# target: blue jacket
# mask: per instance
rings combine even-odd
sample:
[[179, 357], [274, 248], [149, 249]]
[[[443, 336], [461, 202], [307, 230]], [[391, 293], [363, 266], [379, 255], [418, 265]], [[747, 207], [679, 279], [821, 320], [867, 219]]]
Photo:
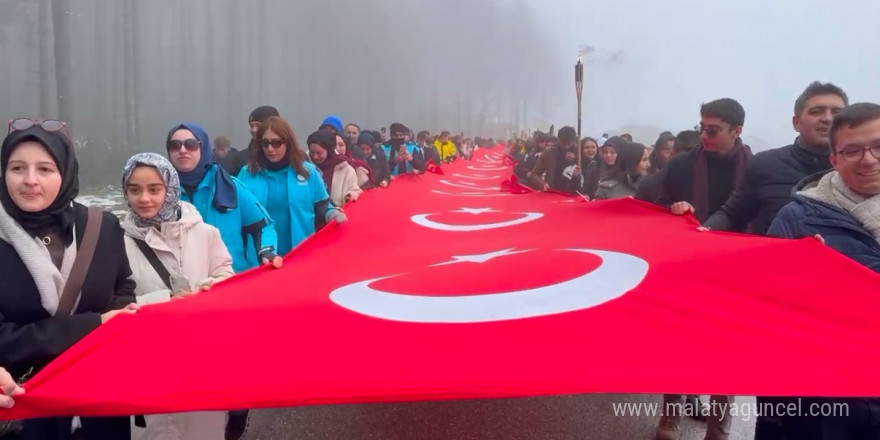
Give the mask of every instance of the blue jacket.
[[[767, 231], [767, 235], [782, 238], [797, 239], [821, 234], [826, 245], [851, 259], [876, 272], [880, 272], [880, 247], [875, 238], [854, 219], [850, 214], [835, 206], [796, 194], [796, 192], [815, 185], [828, 170], [805, 178], [793, 189], [793, 200], [780, 210]], [[875, 408], [880, 404], [880, 398], [871, 397], [869, 398], [810, 398], [804, 400], [819, 403], [847, 403], [850, 408], [860, 408], [866, 405]], [[866, 422], [864, 413], [855, 412], [861, 420]]]
[[[794, 200], [781, 209], [767, 231], [769, 236], [794, 239], [809, 237], [819, 234], [824, 238], [826, 245], [876, 272], [880, 273], [880, 246], [875, 238], [848, 213], [835, 206], [799, 195], [793, 194]], [[816, 184], [827, 171], [804, 178], [794, 189], [795, 193]]]
[[[192, 195], [181, 189], [181, 198], [195, 206], [205, 222], [219, 229], [222, 239], [233, 259], [233, 270], [238, 273], [260, 265], [258, 254], [265, 252], [276, 253], [277, 239], [275, 228], [269, 215], [253, 195], [238, 179], [232, 178], [236, 188], [237, 207], [221, 214], [212, 204], [215, 188], [215, 174], [220, 165], [212, 164]], [[245, 246], [245, 240], [249, 243], [257, 245]]]
[[387, 159], [390, 170], [392, 176], [396, 176], [400, 174], [412, 173], [415, 169], [422, 172], [425, 170], [425, 160], [420, 148], [416, 145], [410, 142], [405, 144], [407, 154], [412, 155], [412, 160], [406, 162], [405, 168], [401, 167], [399, 162], [396, 161], [396, 156], [397, 150], [393, 149], [389, 144], [383, 144], [381, 147]]
[[254, 196], [259, 203], [267, 209], [274, 222], [278, 238], [278, 255], [285, 255], [309, 236], [315, 233], [316, 220], [327, 221], [327, 216], [337, 208], [332, 204], [320, 173], [314, 164], [306, 162], [304, 166], [309, 174], [308, 178], [301, 177], [291, 166], [279, 171], [263, 170], [252, 176], [247, 166], [241, 169], [238, 178]]

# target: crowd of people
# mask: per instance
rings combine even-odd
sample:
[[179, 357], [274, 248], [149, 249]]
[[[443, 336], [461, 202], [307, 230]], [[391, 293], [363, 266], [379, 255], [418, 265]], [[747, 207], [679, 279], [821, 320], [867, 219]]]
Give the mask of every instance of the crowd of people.
[[[143, 305], [179, 300], [211, 289], [212, 284], [261, 265], [281, 268], [284, 256], [326, 224], [346, 222], [345, 204], [356, 202], [364, 191], [387, 188], [399, 175], [424, 173], [428, 167], [471, 156], [474, 141], [445, 132], [435, 136], [423, 130], [416, 135], [401, 123], [391, 123], [387, 139], [383, 131], [362, 131], [356, 123], [344, 126], [338, 117], [330, 116], [300, 144], [292, 126], [273, 106], [260, 106], [247, 118], [252, 139], [246, 149], [234, 150], [227, 135], [212, 139], [201, 125], [181, 122], [170, 129], [165, 140], [165, 155], [147, 152], [135, 154], [122, 166], [121, 188], [129, 209], [121, 222], [113, 214], [75, 202], [79, 193], [78, 164], [66, 122], [21, 118], [11, 121], [0, 151], [3, 178], [0, 184], [0, 264], [11, 273], [4, 280], [8, 286], [0, 296], [0, 362], [20, 384], [96, 328], [118, 315], [137, 313]], [[74, 432], [81, 438], [144, 439], [171, 436], [178, 439], [241, 438], [247, 427], [248, 411], [232, 411], [108, 418], [57, 418], [0, 424], [0, 436], [7, 433], [23, 439], [69, 439]], [[21, 392], [19, 388], [8, 388], [8, 396]], [[478, 139], [477, 144], [490, 145], [494, 141]], [[10, 405], [8, 397], [0, 405]]]
[[[475, 148], [495, 146], [495, 140], [412, 131], [401, 123], [390, 124], [388, 131], [369, 131], [331, 115], [300, 145], [291, 124], [272, 106], [260, 106], [248, 118], [251, 139], [248, 147], [237, 151], [225, 135], [212, 140], [202, 126], [190, 123], [175, 124], [166, 135], [165, 154], [138, 153], [122, 165], [122, 191], [129, 207], [124, 219], [78, 204], [78, 163], [63, 121], [14, 119], [0, 150], [0, 263], [8, 275], [0, 299], [0, 363], [10, 371], [0, 374], [4, 407], [24, 391], [16, 386], [96, 328], [121, 314], [136, 314], [143, 305], [183, 299], [211, 289], [212, 284], [257, 266], [282, 267], [284, 256], [327, 223], [346, 221], [345, 205], [356, 202], [364, 191], [381, 191], [402, 174], [427, 172], [428, 167], [471, 158]], [[651, 148], [636, 142], [629, 135], [580, 138], [572, 126], [506, 142], [517, 180], [535, 189], [599, 200], [632, 197], [669, 207], [677, 215], [692, 213], [709, 229], [793, 238], [813, 237], [875, 271], [880, 271], [880, 173], [880, 105], [849, 104], [847, 95], [836, 85], [815, 82], [795, 100], [792, 124], [798, 135], [791, 145], [754, 154], [741, 140], [746, 114], [739, 102], [726, 98], [702, 104], [698, 130], [661, 133]], [[70, 439], [74, 433], [85, 439], [212, 438], [239, 439], [247, 429], [247, 410], [124, 417], [42, 419], [4, 425], [22, 439]], [[880, 399], [836, 399], [848, 403], [852, 414], [846, 418], [761, 416], [757, 422], [756, 439], [866, 439], [880, 436]], [[657, 440], [679, 439], [681, 414], [664, 412], [657, 428]], [[709, 413], [706, 439], [727, 439], [731, 416]], [[665, 403], [681, 402], [684, 396], [666, 395]], [[712, 396], [712, 401], [731, 402], [731, 396]], [[766, 398], [758, 402], [787, 402], [786, 398]]]
[[[701, 121], [697, 130], [661, 133], [650, 148], [625, 136], [603, 136], [600, 141], [587, 137], [578, 142], [574, 128], [564, 126], [555, 137], [539, 132], [530, 141], [518, 140], [509, 149], [518, 161], [514, 172], [519, 180], [533, 189], [580, 195], [591, 201], [630, 197], [666, 206], [676, 215], [693, 214], [703, 225], [700, 230], [719, 230], [787, 238], [813, 237], [870, 269], [880, 273], [880, 151], [880, 106], [870, 103], [849, 104], [848, 94], [834, 84], [814, 82], [795, 100], [792, 124], [798, 135], [792, 144], [754, 154], [741, 138], [745, 124], [745, 110], [736, 100], [725, 98], [703, 104], [700, 110]], [[802, 439], [880, 439], [880, 398], [836, 399], [810, 398], [814, 402], [847, 403], [848, 417], [783, 417], [766, 411], [756, 419], [756, 440]], [[708, 414], [706, 440], [728, 439], [732, 418], [730, 414]], [[682, 413], [664, 412], [656, 431], [657, 440], [678, 440]], [[758, 397], [759, 407], [785, 407], [796, 399], [777, 397]], [[663, 408], [682, 408], [683, 395], [665, 395]], [[730, 407], [733, 396], [711, 396], [713, 407]]]

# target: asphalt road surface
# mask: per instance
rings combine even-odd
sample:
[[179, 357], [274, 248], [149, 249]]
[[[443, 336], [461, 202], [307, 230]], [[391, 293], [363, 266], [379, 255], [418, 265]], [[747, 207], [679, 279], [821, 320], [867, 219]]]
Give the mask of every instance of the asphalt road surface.
[[[319, 406], [251, 411], [250, 426], [244, 440], [516, 440], [652, 440], [658, 417], [647, 416], [615, 416], [613, 402], [648, 403], [660, 402], [662, 397], [655, 395], [579, 395], [569, 396], [511, 399]], [[734, 418], [730, 440], [751, 440], [754, 435], [754, 419]], [[685, 418], [681, 440], [702, 440], [705, 433], [705, 423]], [[755, 402], [753, 397], [737, 397], [736, 403]]]

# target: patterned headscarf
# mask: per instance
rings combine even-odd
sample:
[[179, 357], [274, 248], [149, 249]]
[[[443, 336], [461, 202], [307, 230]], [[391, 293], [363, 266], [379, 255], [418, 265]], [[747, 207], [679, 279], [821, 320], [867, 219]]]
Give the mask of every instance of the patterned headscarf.
[[149, 152], [133, 155], [126, 163], [123, 169], [122, 180], [123, 188], [125, 188], [134, 169], [140, 166], [147, 166], [155, 168], [158, 172], [166, 188], [165, 199], [162, 207], [155, 217], [147, 219], [136, 214], [129, 203], [129, 211], [135, 223], [139, 227], [156, 226], [167, 221], [177, 221], [180, 217], [180, 185], [178, 173], [168, 159], [158, 154]]

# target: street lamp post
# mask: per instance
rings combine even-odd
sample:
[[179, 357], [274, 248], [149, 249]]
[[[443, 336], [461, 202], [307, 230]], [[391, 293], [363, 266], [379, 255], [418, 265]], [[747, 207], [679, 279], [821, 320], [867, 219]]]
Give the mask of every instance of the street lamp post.
[[580, 56], [579, 55], [577, 64], [575, 66], [575, 82], [578, 106], [577, 121], [577, 143], [576, 147], [577, 151], [577, 167], [580, 168], [582, 160], [581, 136], [582, 114], [582, 104], [583, 82], [583, 64]]

